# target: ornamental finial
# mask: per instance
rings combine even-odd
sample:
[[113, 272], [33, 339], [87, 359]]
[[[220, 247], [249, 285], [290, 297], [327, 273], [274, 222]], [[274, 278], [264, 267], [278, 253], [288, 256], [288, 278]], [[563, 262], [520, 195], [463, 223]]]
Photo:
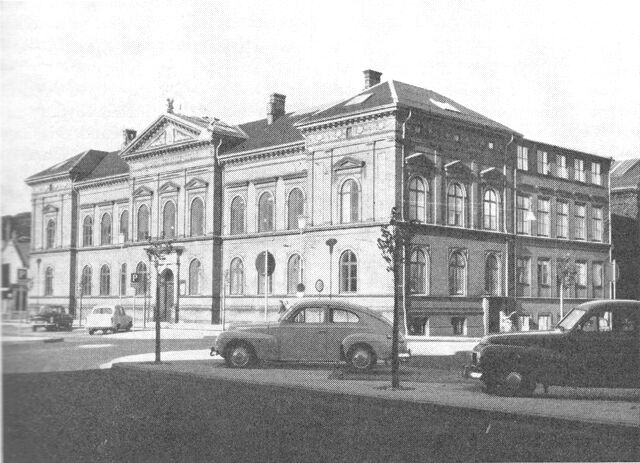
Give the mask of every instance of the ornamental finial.
[[172, 98], [167, 98], [167, 113], [168, 113], [172, 114], [174, 111], [174, 99]]

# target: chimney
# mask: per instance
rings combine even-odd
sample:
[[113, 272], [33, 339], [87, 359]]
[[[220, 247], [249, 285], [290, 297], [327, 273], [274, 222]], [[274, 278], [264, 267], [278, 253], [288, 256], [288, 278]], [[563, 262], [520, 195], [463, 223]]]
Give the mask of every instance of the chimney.
[[365, 89], [367, 89], [371, 87], [380, 83], [380, 79], [382, 74], [383, 73], [369, 69], [364, 71], [363, 72], [365, 79]]
[[285, 102], [286, 96], [278, 93], [274, 93], [270, 95], [270, 99], [267, 108], [267, 118], [268, 124], [272, 124], [277, 118], [285, 114]]
[[132, 141], [136, 138], [137, 134], [136, 130], [130, 129], [127, 129], [123, 130], [123, 143], [122, 147], [124, 148], [129, 145], [131, 141]]

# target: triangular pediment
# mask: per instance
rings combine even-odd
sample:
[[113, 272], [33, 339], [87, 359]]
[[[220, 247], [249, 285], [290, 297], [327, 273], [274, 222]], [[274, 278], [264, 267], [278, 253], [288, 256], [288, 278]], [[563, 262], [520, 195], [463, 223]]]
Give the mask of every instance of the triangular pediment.
[[208, 184], [207, 182], [199, 178], [195, 178], [191, 180], [185, 185], [185, 189], [188, 190], [203, 188], [207, 188]]
[[154, 193], [153, 192], [150, 188], [143, 186], [141, 186], [134, 191], [133, 196], [136, 197], [146, 196], [150, 196]]
[[465, 180], [471, 180], [473, 177], [473, 173], [469, 167], [459, 160], [456, 160], [445, 164], [444, 169], [447, 176], [453, 177]]
[[167, 182], [160, 187], [159, 192], [162, 193], [167, 193], [176, 192], [178, 191], [180, 187], [176, 183], [172, 182]]
[[44, 214], [50, 213], [54, 213], [58, 212], [58, 208], [54, 206], [49, 204], [49, 205], [44, 206], [43, 211]]
[[506, 181], [506, 178], [501, 171], [494, 167], [491, 167], [481, 171], [481, 177], [484, 182], [490, 184], [497, 186], [503, 186]]
[[364, 166], [365, 162], [356, 159], [352, 157], [346, 157], [334, 163], [334, 171], [337, 171], [353, 169], [359, 169]]
[[203, 136], [207, 136], [205, 128], [168, 113], [161, 116], [130, 143], [121, 153], [121, 157], [128, 157], [140, 152], [152, 151], [158, 149], [163, 149], [170, 146], [186, 144], [192, 142], [201, 141]]

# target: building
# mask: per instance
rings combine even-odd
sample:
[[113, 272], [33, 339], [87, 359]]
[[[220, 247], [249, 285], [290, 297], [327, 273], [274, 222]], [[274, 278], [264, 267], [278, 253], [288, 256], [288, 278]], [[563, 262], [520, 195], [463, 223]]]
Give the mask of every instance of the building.
[[29, 276], [28, 272], [29, 264], [30, 234], [30, 212], [9, 216], [2, 216], [2, 245], [1, 249], [2, 279], [2, 313], [4, 318], [23, 318], [27, 316], [27, 309], [29, 285]]
[[[167, 111], [139, 134], [128, 129], [120, 152], [87, 151], [27, 179], [33, 190], [34, 235], [32, 257], [37, 263], [39, 297], [69, 303], [73, 311], [81, 303], [86, 307], [114, 298], [129, 307], [151, 304], [156, 277], [144, 250], [150, 240], [172, 240], [176, 249], [159, 268], [161, 317], [168, 320], [229, 321], [275, 318], [280, 302], [315, 296], [360, 301], [390, 316], [393, 305], [393, 283], [376, 243], [382, 226], [388, 223], [394, 206], [416, 231], [402, 280], [408, 295], [402, 299], [404, 323], [411, 336], [474, 336], [501, 328], [501, 314], [522, 327], [550, 327], [560, 314], [558, 274], [565, 274], [564, 311], [585, 299], [609, 297], [609, 242], [608, 159], [525, 139], [522, 135], [435, 92], [393, 80], [380, 82], [381, 73], [367, 70], [364, 89], [338, 103], [287, 113], [285, 95], [271, 94], [264, 119], [234, 126], [217, 119], [176, 114], [170, 99]], [[135, 296], [127, 283], [133, 271], [149, 274], [147, 290], [139, 286]]]
[[615, 162], [611, 171], [611, 196], [613, 258], [617, 265], [616, 298], [625, 299], [640, 299], [640, 238], [640, 158]]

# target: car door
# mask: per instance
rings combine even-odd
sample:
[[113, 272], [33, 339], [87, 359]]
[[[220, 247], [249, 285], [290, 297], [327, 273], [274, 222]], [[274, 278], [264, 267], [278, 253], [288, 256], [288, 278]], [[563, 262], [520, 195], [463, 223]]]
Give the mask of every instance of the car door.
[[328, 360], [338, 361], [341, 357], [341, 351], [342, 341], [348, 336], [357, 332], [362, 332], [362, 324], [359, 315], [352, 311], [345, 308], [333, 306], [329, 306], [329, 312], [328, 310], [329, 319], [326, 345]]
[[316, 305], [318, 306], [304, 307], [295, 311], [285, 320], [280, 325], [278, 331], [278, 335], [280, 346], [280, 359], [285, 360], [308, 361], [323, 361], [328, 360], [326, 349], [327, 324], [326, 309], [326, 305]]
[[570, 368], [572, 373], [571, 382], [593, 387], [600, 387], [619, 383], [620, 373], [617, 366], [618, 362], [616, 358], [618, 348], [617, 334], [612, 331], [612, 313], [610, 309], [604, 308], [587, 314], [572, 334], [572, 356]]
[[622, 387], [638, 387], [640, 384], [640, 328], [639, 321], [640, 311], [633, 307], [618, 307], [613, 311], [612, 328], [612, 334], [615, 338], [615, 354], [612, 362], [617, 374], [618, 385]]

